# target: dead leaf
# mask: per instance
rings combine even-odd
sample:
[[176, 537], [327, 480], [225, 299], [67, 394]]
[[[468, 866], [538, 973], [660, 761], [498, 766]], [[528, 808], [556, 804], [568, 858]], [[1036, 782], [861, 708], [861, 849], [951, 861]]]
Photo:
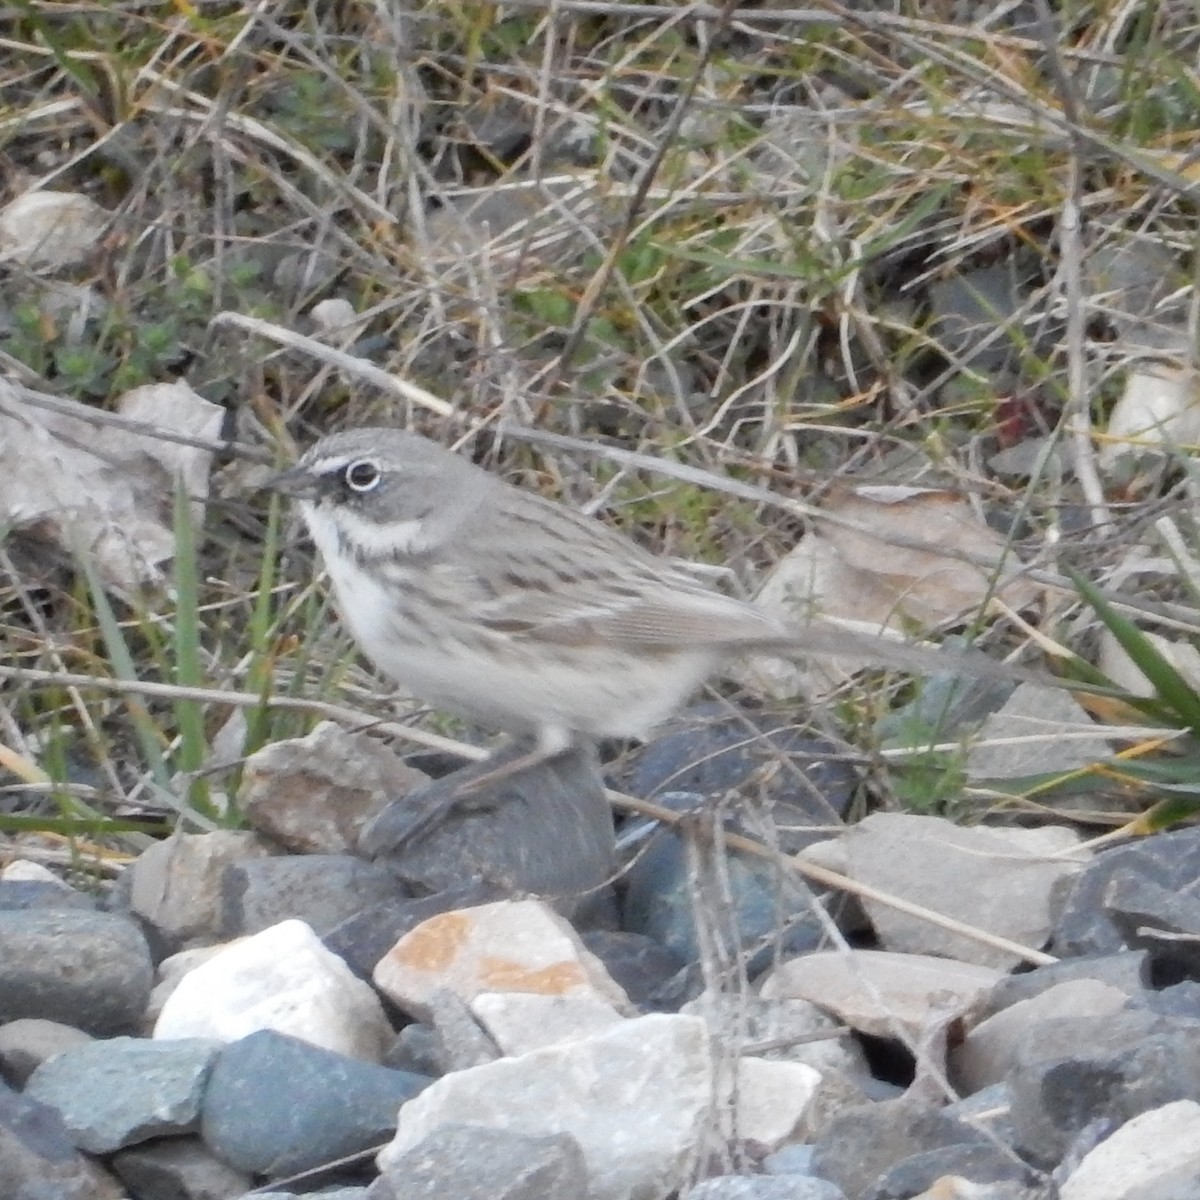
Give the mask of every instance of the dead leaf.
[[[128, 597], [144, 586], [160, 586], [163, 565], [174, 553], [173, 515], [175, 478], [180, 478], [193, 501], [193, 516], [198, 525], [203, 520], [212, 452], [93, 422], [93, 410], [78, 404], [78, 417], [43, 411], [22, 402], [19, 393], [0, 380], [0, 524], [88, 553], [107, 586]], [[135, 388], [118, 401], [118, 409], [125, 415], [189, 436], [216, 438], [224, 411], [179, 382]]]

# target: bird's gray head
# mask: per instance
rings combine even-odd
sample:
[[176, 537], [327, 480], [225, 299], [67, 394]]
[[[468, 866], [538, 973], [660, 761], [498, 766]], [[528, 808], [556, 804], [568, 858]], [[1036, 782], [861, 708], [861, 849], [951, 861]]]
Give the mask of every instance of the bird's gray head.
[[445, 537], [482, 498], [494, 479], [464, 458], [420, 436], [395, 429], [367, 427], [330, 435], [319, 440], [302, 456], [295, 467], [271, 480], [266, 486], [298, 500], [301, 512], [324, 556], [336, 549], [365, 557], [420, 552]]

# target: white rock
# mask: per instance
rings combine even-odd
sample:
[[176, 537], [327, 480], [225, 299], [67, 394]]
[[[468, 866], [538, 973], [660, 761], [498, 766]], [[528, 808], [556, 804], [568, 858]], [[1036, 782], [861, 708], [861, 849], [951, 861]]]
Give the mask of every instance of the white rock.
[[682, 1184], [710, 1119], [714, 1084], [711, 1044], [704, 1021], [696, 1017], [656, 1014], [624, 1021], [601, 1034], [444, 1076], [401, 1108], [396, 1139], [380, 1153], [377, 1162], [383, 1172], [431, 1132], [446, 1125], [479, 1125], [537, 1135], [567, 1132], [579, 1142], [590, 1174], [590, 1200], [650, 1200], [668, 1195]]
[[270, 1029], [355, 1058], [378, 1062], [392, 1032], [378, 997], [366, 983], [354, 976], [343, 960], [328, 951], [306, 923], [290, 919], [230, 945], [185, 975], [164, 1003], [153, 1033], [154, 1038], [208, 1037], [231, 1042], [261, 1029]]
[[109, 217], [108, 212], [82, 194], [42, 190], [25, 193], [17, 197], [0, 212], [0, 262], [11, 261], [30, 268], [42, 267], [56, 268], [81, 261], [98, 239]]
[[590, 997], [627, 1013], [633, 1011], [627, 996], [597, 957], [590, 953], [569, 924], [544, 903], [529, 901], [506, 901], [448, 912], [431, 918], [407, 933], [377, 964], [373, 977], [377, 988], [403, 1010], [422, 1020], [430, 1019], [439, 993], [448, 990], [467, 1003], [483, 992], [522, 992], [548, 996]]
[[594, 996], [549, 996], [527, 993], [481, 993], [471, 1001], [470, 1010], [505, 1055], [515, 1056], [598, 1033], [626, 1019], [612, 1005]]
[[66, 882], [43, 865], [30, 860], [18, 859], [10, 863], [0, 871], [0, 880], [8, 882], [34, 882], [51, 883], [66, 891], [72, 890]]
[[801, 1124], [821, 1082], [821, 1073], [809, 1066], [798, 1062], [775, 1061], [753, 1056], [743, 1056], [737, 1062], [737, 1070], [728, 1094], [733, 1123], [729, 1133], [743, 1141], [752, 1142], [773, 1151], [793, 1140], [799, 1133]]
[[1061, 1186], [1059, 1200], [1156, 1200], [1160, 1197], [1192, 1196], [1200, 1173], [1200, 1105], [1191, 1100], [1180, 1100], [1141, 1114], [1127, 1122], [1085, 1156], [1077, 1168]]
[[915, 1039], [931, 1019], [944, 1017], [954, 1011], [965, 1012], [1002, 977], [1002, 971], [930, 956], [900, 954], [883, 951], [855, 950], [817, 952], [784, 962], [771, 972], [759, 989], [763, 998], [798, 998], [811, 1001], [854, 1028], [875, 1036], [894, 1037], [898, 1032]]

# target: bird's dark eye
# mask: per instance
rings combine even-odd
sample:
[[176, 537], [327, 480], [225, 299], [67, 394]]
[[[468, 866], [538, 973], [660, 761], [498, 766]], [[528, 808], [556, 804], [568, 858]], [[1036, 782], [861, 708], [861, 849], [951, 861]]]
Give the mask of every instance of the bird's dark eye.
[[344, 479], [347, 486], [352, 490], [358, 492], [366, 492], [375, 488], [381, 480], [381, 472], [379, 466], [375, 461], [368, 459], [361, 459], [351, 463], [345, 468]]

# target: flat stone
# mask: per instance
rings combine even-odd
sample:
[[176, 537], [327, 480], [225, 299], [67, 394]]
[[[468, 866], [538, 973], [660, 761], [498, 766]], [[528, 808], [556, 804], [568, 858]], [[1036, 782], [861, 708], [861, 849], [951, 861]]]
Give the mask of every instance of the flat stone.
[[376, 987], [402, 1010], [419, 1019], [430, 1019], [439, 993], [449, 991], [468, 1003], [482, 992], [524, 992], [548, 996], [591, 996], [624, 1012], [632, 1011], [627, 999], [596, 957], [588, 952], [570, 925], [549, 907], [537, 901], [504, 901], [434, 916], [403, 937], [379, 963], [373, 975]]
[[123, 1037], [96, 1041], [70, 1048], [41, 1065], [31, 1076], [24, 1094], [59, 1111], [76, 1146], [94, 1154], [105, 1154], [154, 1137], [190, 1133], [198, 1127], [201, 1098], [220, 1045], [216, 1042], [194, 1039], [160, 1042]]
[[934, 1015], [970, 1009], [995, 984], [1001, 973], [991, 968], [920, 955], [907, 955], [883, 951], [823, 951], [784, 962], [768, 975], [759, 990], [765, 999], [792, 998], [807, 999], [859, 1031], [881, 1037], [895, 1037], [897, 1032], [911, 1039], [917, 1037]]
[[4, 981], [0, 991], [0, 1022], [27, 1017], [43, 1018], [77, 1026], [100, 1036], [134, 1029], [145, 1011], [153, 980], [153, 969], [146, 941], [136, 924], [127, 917], [80, 908], [0, 910], [0, 960], [3, 964]]
[[300, 921], [287, 921], [229, 946], [184, 976], [164, 1003], [153, 1030], [155, 1039], [200, 1037], [232, 1042], [258, 1030], [270, 1029], [351, 1057], [378, 1063], [392, 1036], [391, 1028], [378, 996], [336, 956], [326, 949], [310, 928]]
[[425, 1078], [352, 1059], [268, 1030], [226, 1045], [218, 1055], [203, 1102], [201, 1131], [204, 1141], [222, 1160], [242, 1171], [276, 1177], [298, 1173], [382, 1143], [396, 1131], [397, 1112], [430, 1082]]
[[379, 1154], [378, 1165], [384, 1173], [433, 1131], [451, 1125], [476, 1125], [533, 1135], [570, 1134], [580, 1145], [588, 1168], [590, 1200], [628, 1200], [632, 1197], [664, 1195], [682, 1184], [707, 1122], [713, 1095], [712, 1051], [705, 1024], [699, 1018], [656, 1014], [626, 1021], [600, 1034], [445, 1076], [404, 1107], [395, 1140]]
[[[847, 854], [847, 873], [854, 879], [941, 914], [1037, 950], [1048, 941], [1053, 925], [1051, 896], [1060, 881], [1080, 872], [1081, 864], [1065, 856], [1081, 840], [1075, 831], [1054, 826], [1033, 830], [962, 827], [940, 818], [898, 813], [874, 813], [840, 835]], [[1023, 961], [1020, 956], [952, 932], [864, 896], [861, 902], [885, 950], [936, 955], [1007, 971]]]

